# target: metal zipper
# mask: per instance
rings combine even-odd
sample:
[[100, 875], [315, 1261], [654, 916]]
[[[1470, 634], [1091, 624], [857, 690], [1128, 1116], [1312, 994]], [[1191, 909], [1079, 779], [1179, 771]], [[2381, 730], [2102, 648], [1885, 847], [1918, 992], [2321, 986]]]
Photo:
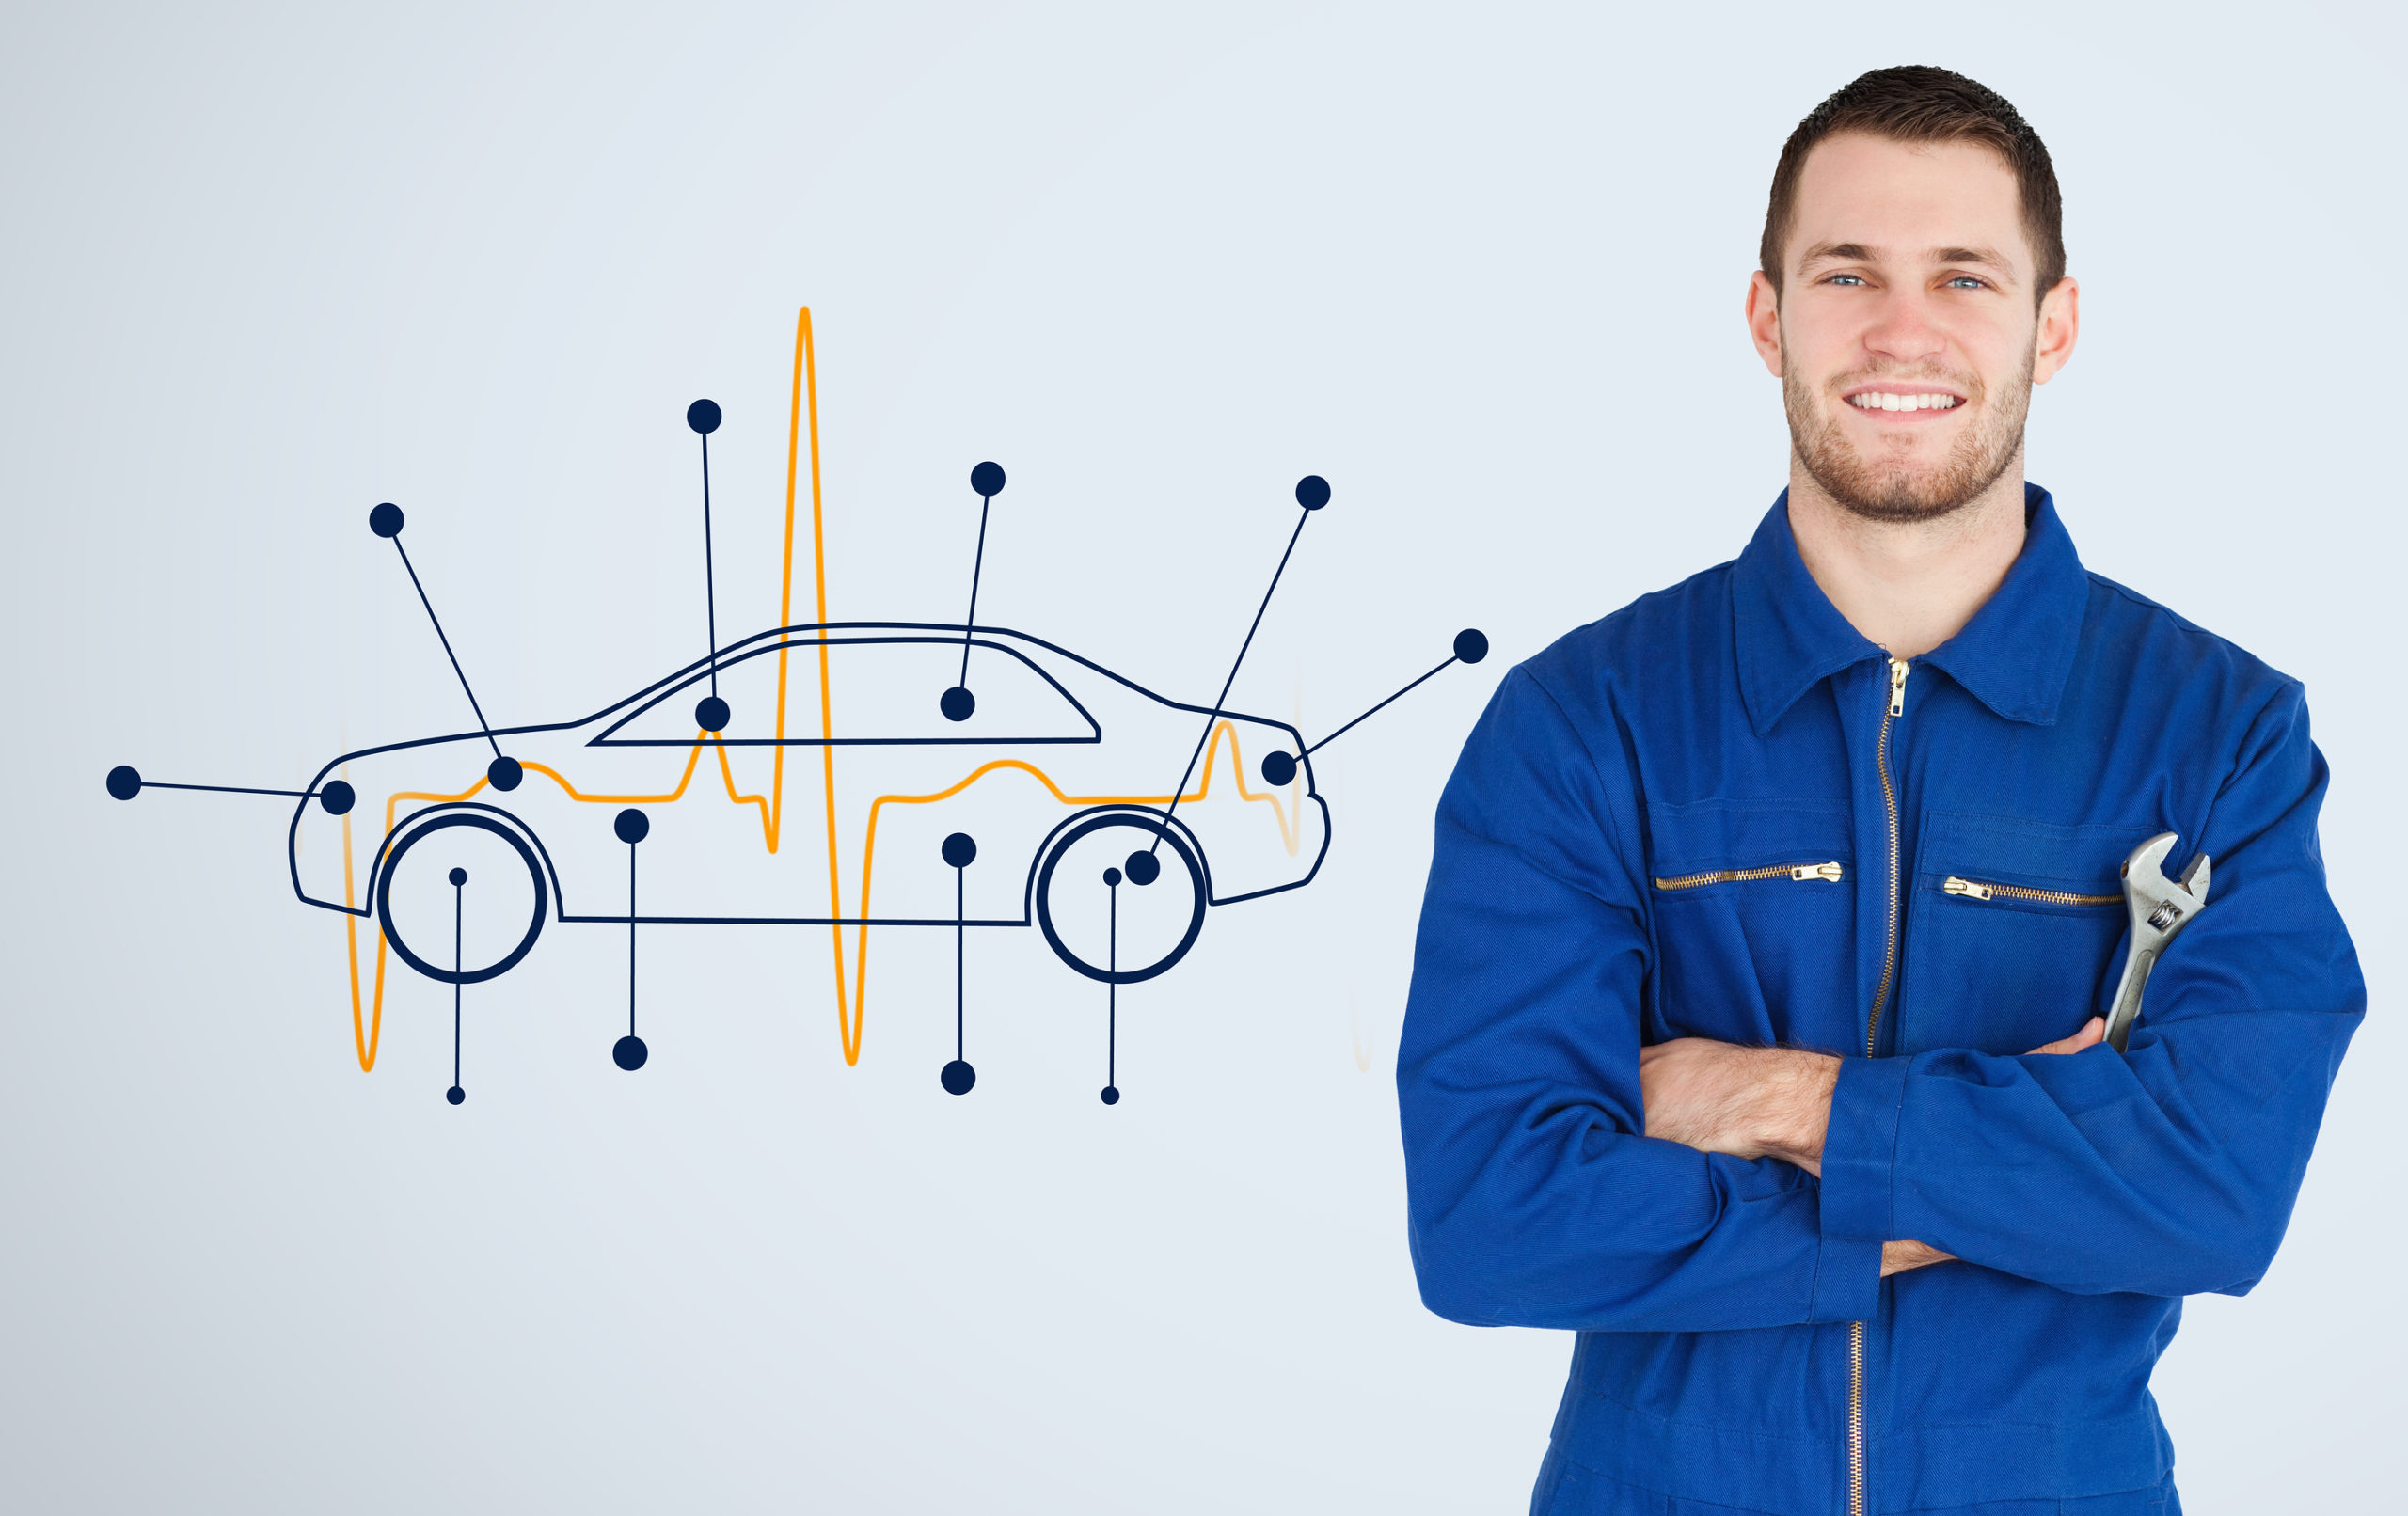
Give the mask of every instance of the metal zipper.
[[2104, 906], [2117, 904], [2123, 897], [2118, 894], [2092, 894], [2043, 890], [2008, 885], [1986, 884], [1951, 876], [1943, 879], [1942, 890], [1945, 893], [1986, 902], [1994, 896], [2067, 906]]
[[[1900, 827], [1895, 791], [1888, 757], [1892, 723], [1903, 715], [1906, 685], [1909, 671], [1909, 661], [1892, 656], [1889, 661], [1889, 694], [1877, 742], [1877, 769], [1884, 795], [1887, 839], [1887, 932], [1883, 970], [1868, 1014], [1864, 1053], [1869, 1058], [1876, 1054], [1880, 1019], [1895, 975], [1898, 943]], [[1848, 1498], [1849, 1516], [1864, 1516], [1866, 1486], [1863, 1392], [1865, 1370], [1865, 1323], [1860, 1320], [1849, 1324]]]
[[1845, 876], [1844, 865], [1836, 861], [1818, 863], [1771, 865], [1746, 869], [1710, 871], [1652, 879], [1656, 889], [1669, 892], [1691, 889], [1713, 883], [1761, 880], [1784, 877], [1800, 881], [1820, 880], [1838, 882]]

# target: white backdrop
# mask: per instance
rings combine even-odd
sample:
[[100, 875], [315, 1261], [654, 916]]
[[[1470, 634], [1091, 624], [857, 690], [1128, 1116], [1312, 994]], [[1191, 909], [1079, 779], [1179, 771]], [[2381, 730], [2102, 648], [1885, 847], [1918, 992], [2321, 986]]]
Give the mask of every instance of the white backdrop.
[[[0, 420], [9, 701], [0, 1188], [0, 1505], [52, 1511], [1519, 1509], [1543, 1448], [1570, 1337], [1450, 1326], [1418, 1309], [1404, 1247], [1391, 1069], [1433, 804], [1461, 738], [1500, 671], [1570, 627], [1736, 551], [1783, 478], [1784, 429], [1739, 319], [1773, 156], [1798, 117], [1865, 67], [1943, 62], [2007, 93], [2056, 154], [2087, 324], [2076, 362], [2035, 404], [2031, 475], [2055, 491], [2085, 559], [2305, 679], [2335, 779], [2323, 839], [2375, 994], [2282, 1256], [2252, 1298], [2198, 1301], [2158, 1378], [2192, 1513], [2368, 1508], [2402, 1480], [2396, 1098], [2408, 1054], [2385, 1013], [2403, 969], [2383, 871], [2401, 857], [2396, 305], [2403, 30], [2377, 8], [1750, 8], [1690, 12], [1218, 4], [1140, 14], [1126, 7], [15, 8], [0, 55]], [[1329, 750], [1336, 846], [1310, 890], [1215, 914], [1189, 964], [1124, 998], [1118, 1108], [1100, 1106], [1101, 1003], [1025, 932], [973, 940], [974, 1096], [946, 1098], [950, 962], [886, 941], [859, 1066], [840, 1055], [823, 932], [650, 934], [643, 1073], [610, 1066], [624, 988], [614, 936], [564, 927], [468, 1004], [469, 1103], [448, 1108], [448, 996], [416, 978], [393, 988], [377, 1070], [356, 1067], [339, 926], [288, 892], [280, 801], [102, 792], [112, 763], [165, 779], [289, 786], [342, 749], [463, 725], [460, 694], [366, 509], [390, 498], [485, 706], [501, 722], [581, 715], [695, 655], [703, 620], [688, 400], [713, 396], [722, 629], [770, 623], [793, 308], [817, 316], [834, 615], [957, 619], [975, 526], [969, 465], [1004, 462], [980, 618], [1041, 633], [1186, 700], [1211, 699], [1293, 516], [1292, 481], [1320, 471], [1337, 497], [1307, 533], [1231, 702], [1325, 732], [1482, 626], [1497, 655], [1436, 681]]]

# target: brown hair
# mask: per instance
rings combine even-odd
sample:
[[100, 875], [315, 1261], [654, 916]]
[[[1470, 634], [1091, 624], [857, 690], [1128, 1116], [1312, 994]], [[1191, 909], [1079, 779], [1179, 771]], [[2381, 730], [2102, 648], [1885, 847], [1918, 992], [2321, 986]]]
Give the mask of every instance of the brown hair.
[[1829, 97], [1802, 120], [1784, 143], [1773, 178], [1760, 249], [1760, 265], [1778, 296], [1782, 288], [1782, 252], [1793, 222], [1798, 181], [1810, 150], [1827, 137], [1855, 131], [1909, 144], [1973, 142], [1996, 151], [2017, 178], [2023, 225], [2036, 261], [2035, 305], [2066, 276], [2061, 196], [2050, 156], [2038, 134], [2004, 98], [1975, 81], [1947, 70], [1926, 66], [1903, 66], [1867, 71]]

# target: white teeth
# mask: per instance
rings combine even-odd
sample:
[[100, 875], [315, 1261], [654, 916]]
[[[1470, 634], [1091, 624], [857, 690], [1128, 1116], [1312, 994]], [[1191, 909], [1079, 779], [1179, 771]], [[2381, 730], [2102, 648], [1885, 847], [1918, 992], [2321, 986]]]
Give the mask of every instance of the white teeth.
[[1943, 410], [1956, 409], [1961, 403], [1956, 397], [1939, 393], [1903, 395], [1894, 393], [1866, 391], [1848, 398], [1850, 403], [1860, 409], [1890, 411]]
[[1900, 396], [1891, 393], [1883, 393], [1879, 399], [1883, 410], [1894, 412], [1905, 407]]

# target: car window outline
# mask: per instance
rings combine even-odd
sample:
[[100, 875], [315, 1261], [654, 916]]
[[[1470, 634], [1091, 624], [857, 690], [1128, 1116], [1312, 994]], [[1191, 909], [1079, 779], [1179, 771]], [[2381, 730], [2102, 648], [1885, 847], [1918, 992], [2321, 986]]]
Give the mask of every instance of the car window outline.
[[[590, 740], [586, 746], [686, 748], [699, 745], [735, 748], [1028, 745], [1101, 744], [1102, 732], [1093, 714], [1053, 674], [1018, 649], [977, 636], [972, 628], [968, 645], [1002, 652], [1037, 674], [1088, 727], [1087, 734], [1041, 736], [977, 734], [911, 737], [722, 737], [695, 734], [658, 738], [617, 737], [615, 733], [711, 678], [714, 665], [707, 662], [664, 679], [627, 699], [641, 702]], [[965, 640], [958, 636], [906, 635], [843, 637], [825, 635], [772, 642], [734, 656], [721, 656], [715, 661], [718, 671], [775, 653], [837, 646], [901, 644], [959, 645]]]

